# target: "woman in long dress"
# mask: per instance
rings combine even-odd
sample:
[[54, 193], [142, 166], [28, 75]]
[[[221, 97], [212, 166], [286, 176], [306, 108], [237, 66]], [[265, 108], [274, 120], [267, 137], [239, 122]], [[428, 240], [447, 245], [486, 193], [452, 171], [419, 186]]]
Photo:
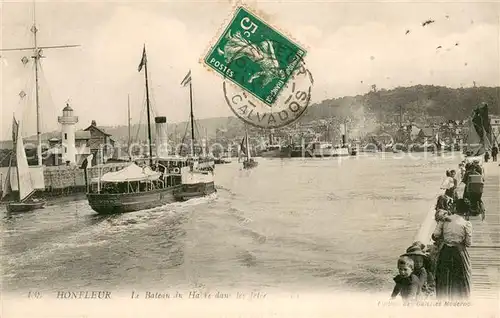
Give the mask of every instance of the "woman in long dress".
[[443, 242], [438, 256], [436, 270], [436, 295], [438, 299], [446, 299], [451, 300], [462, 299], [467, 299], [470, 297], [471, 281], [471, 268], [470, 257], [466, 248], [471, 246], [472, 226], [470, 222], [464, 219], [464, 215], [467, 208], [464, 204], [463, 200], [459, 200], [457, 206], [456, 213], [448, 216], [443, 220], [438, 223], [432, 235], [432, 239], [437, 242]]

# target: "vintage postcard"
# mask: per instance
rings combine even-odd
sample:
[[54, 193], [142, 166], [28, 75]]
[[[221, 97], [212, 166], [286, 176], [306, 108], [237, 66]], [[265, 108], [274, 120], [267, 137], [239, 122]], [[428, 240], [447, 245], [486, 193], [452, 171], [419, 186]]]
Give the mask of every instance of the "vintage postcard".
[[288, 318], [345, 317], [500, 317], [498, 298], [500, 291], [500, 165], [497, 157], [500, 137], [500, 2], [467, 1], [257, 1], [161, 0], [145, 1], [7, 1], [0, 3], [0, 98], [0, 242], [0, 316], [5, 318], [184, 317], [284, 317]]

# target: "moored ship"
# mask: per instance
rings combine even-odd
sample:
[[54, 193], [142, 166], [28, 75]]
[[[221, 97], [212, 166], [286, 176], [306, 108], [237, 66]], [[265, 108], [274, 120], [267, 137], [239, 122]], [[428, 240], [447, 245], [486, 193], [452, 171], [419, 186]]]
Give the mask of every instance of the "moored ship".
[[[188, 158], [189, 168], [184, 167], [181, 171], [181, 188], [175, 192], [175, 198], [180, 201], [184, 201], [193, 198], [202, 197], [216, 192], [214, 180], [215, 159], [210, 155], [206, 155], [205, 152], [197, 156], [194, 151], [195, 138], [194, 127], [195, 123], [194, 116], [192, 92], [192, 83], [191, 72], [190, 70], [181, 83], [181, 86], [187, 86], [189, 83], [190, 109], [191, 139], [191, 154]], [[166, 131], [162, 134], [164, 134], [166, 139]]]
[[[215, 187], [213, 183], [213, 161], [206, 158], [169, 156], [165, 146], [168, 141], [166, 126], [166, 117], [156, 117], [156, 159], [152, 155], [152, 149], [150, 117], [150, 106], [148, 86], [146, 51], [144, 47], [139, 72], [144, 66], [145, 72], [148, 138], [149, 148], [149, 158], [141, 159], [132, 162], [122, 170], [109, 172], [88, 182], [86, 166], [88, 162], [84, 162], [85, 178], [88, 190], [87, 195], [88, 202], [92, 209], [100, 214], [106, 214], [132, 212], [161, 206], [188, 197], [182, 193], [189, 192], [193, 195], [188, 198], [209, 194], [215, 192]], [[212, 180], [204, 180], [200, 183], [182, 183], [190, 179], [189, 174], [211, 174]], [[200, 188], [206, 191], [196, 192], [190, 191], [193, 184]]]
[[265, 149], [260, 152], [260, 156], [262, 157], [266, 157], [270, 158], [279, 157], [281, 152], [281, 145], [268, 145]]
[[261, 157], [268, 158], [287, 158], [291, 157], [292, 150], [292, 146], [290, 145], [286, 146], [278, 145], [269, 145], [260, 154]]
[[311, 146], [311, 150], [310, 152], [312, 157], [333, 157], [348, 156], [350, 155], [348, 147], [344, 147], [340, 145], [333, 145], [332, 143], [326, 142], [314, 142]]
[[206, 196], [216, 192], [213, 176], [213, 172], [199, 170], [197, 171], [189, 167], [189, 171], [187, 171], [181, 175], [181, 179], [182, 185], [180, 189], [175, 191], [174, 196], [177, 201], [185, 201], [194, 198]]
[[[132, 163], [121, 171], [109, 172], [92, 180], [88, 190], [87, 197], [90, 207], [99, 214], [109, 214], [130, 212], [153, 208], [169, 203], [175, 202], [174, 191], [181, 188], [180, 178], [174, 173], [170, 175], [166, 169], [164, 173], [152, 170], [149, 166], [140, 167], [136, 163]], [[180, 167], [176, 168], [180, 171]]]
[[[161, 165], [158, 160], [156, 164], [157, 171], [153, 171], [152, 142], [151, 138], [150, 111], [146, 50], [144, 45], [142, 57], [138, 69], [139, 73], [144, 67], [146, 94], [146, 103], [149, 153], [149, 159], [145, 165], [140, 166], [134, 162], [132, 162], [122, 170], [109, 172], [103, 175], [98, 174], [97, 178], [93, 179], [89, 185], [87, 174], [87, 161], [84, 161], [83, 166], [85, 173], [85, 179], [87, 186], [87, 199], [90, 206], [93, 210], [100, 214], [107, 214], [131, 212], [157, 207], [169, 203], [174, 202], [175, 198], [173, 194], [175, 190], [181, 188], [180, 175], [182, 164], [175, 161], [164, 162]], [[157, 134], [157, 143], [162, 141], [162, 136]], [[160, 167], [163, 167], [163, 171], [160, 171]], [[157, 121], [164, 121], [161, 119]]]
[[222, 155], [214, 158], [214, 164], [228, 164], [232, 162], [232, 160], [229, 154], [224, 154]]

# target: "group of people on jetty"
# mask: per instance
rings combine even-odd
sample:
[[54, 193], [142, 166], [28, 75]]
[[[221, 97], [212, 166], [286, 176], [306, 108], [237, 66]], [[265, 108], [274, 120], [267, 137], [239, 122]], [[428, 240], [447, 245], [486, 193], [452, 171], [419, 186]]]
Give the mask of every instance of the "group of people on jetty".
[[447, 171], [445, 181], [441, 187], [445, 190], [443, 194], [438, 196], [435, 208], [435, 216], [436, 226], [432, 234], [433, 244], [427, 245], [419, 241], [414, 242], [397, 261], [398, 275], [394, 278], [395, 284], [391, 297], [393, 299], [400, 295], [404, 302], [434, 299], [448, 301], [469, 301], [471, 288], [471, 263], [467, 248], [471, 246], [472, 225], [469, 221], [469, 215], [481, 215], [483, 221], [485, 217], [485, 210], [482, 201], [482, 195], [484, 183], [484, 175], [479, 160], [475, 160], [469, 163], [463, 162], [459, 165], [461, 176], [461, 180], [465, 185], [463, 195], [460, 199], [457, 193], [458, 183], [455, 170]]

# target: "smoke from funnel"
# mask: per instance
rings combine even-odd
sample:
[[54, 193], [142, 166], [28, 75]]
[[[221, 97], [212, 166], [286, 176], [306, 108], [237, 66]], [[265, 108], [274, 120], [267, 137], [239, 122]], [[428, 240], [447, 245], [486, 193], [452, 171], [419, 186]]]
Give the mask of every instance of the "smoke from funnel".
[[168, 143], [167, 124], [166, 117], [162, 116], [158, 117], [155, 117], [156, 131], [156, 151], [157, 157], [161, 158], [168, 157]]

